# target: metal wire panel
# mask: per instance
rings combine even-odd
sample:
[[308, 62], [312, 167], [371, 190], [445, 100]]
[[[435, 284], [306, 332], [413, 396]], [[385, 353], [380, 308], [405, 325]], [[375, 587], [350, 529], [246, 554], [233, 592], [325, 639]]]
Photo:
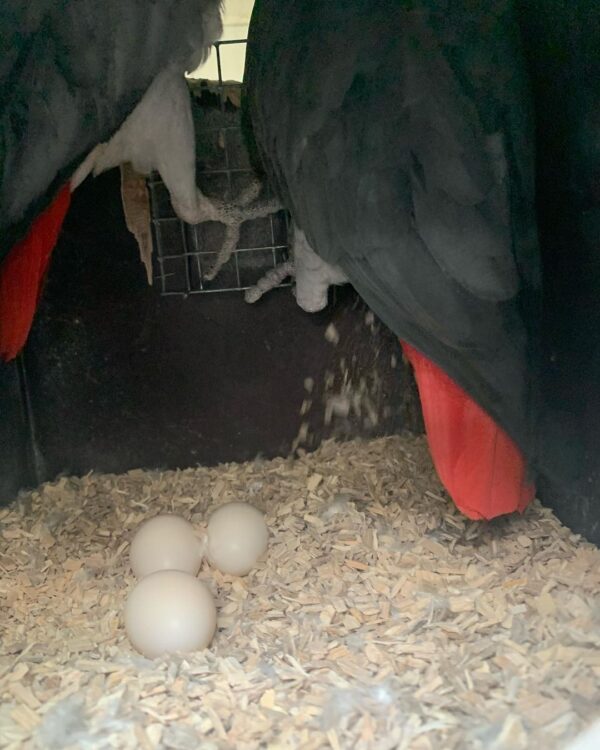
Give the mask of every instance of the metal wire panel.
[[[242, 226], [239, 242], [230, 259], [221, 269], [214, 280], [207, 280], [206, 274], [213, 264], [224, 238], [225, 226], [216, 222], [206, 222], [192, 226], [181, 221], [175, 214], [170, 202], [169, 195], [159, 176], [155, 174], [149, 180], [155, 261], [154, 278], [162, 296], [242, 291], [252, 286], [268, 271], [286, 261], [288, 257], [288, 217], [284, 211], [262, 218], [247, 221]], [[216, 44], [218, 75], [217, 88], [220, 112], [199, 119], [198, 140], [200, 144], [208, 144], [206, 159], [200, 154], [200, 163], [197, 168], [197, 182], [206, 195], [231, 201], [255, 176], [250, 164], [242, 135], [239, 111], [228, 105], [227, 98], [235, 88], [241, 93], [241, 83], [223, 81], [221, 55], [231, 45], [246, 45], [246, 40], [227, 40]]]

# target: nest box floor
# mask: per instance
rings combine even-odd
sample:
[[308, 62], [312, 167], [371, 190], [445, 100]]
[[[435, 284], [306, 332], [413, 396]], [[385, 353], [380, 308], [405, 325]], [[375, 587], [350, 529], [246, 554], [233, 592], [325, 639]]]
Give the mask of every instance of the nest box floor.
[[[573, 534], [536, 502], [524, 515], [486, 523], [468, 521], [455, 510], [435, 479], [424, 439], [402, 436], [363, 442], [325, 443], [317, 452], [297, 458], [169, 472], [135, 470], [127, 474], [64, 478], [21, 496], [15, 504], [0, 511], [0, 746], [4, 748], [126, 748], [192, 750], [275, 748], [401, 748], [415, 750], [560, 748], [600, 713], [600, 551]], [[200, 574], [214, 592], [219, 612], [218, 632], [209, 650], [189, 656], [149, 661], [132, 650], [123, 631], [122, 614], [125, 597], [135, 582], [128, 566], [128, 543], [139, 523], [160, 512], [177, 512], [201, 527], [211, 509], [232, 499], [249, 501], [265, 511], [272, 536], [267, 556], [247, 578], [225, 577], [205, 563]]]

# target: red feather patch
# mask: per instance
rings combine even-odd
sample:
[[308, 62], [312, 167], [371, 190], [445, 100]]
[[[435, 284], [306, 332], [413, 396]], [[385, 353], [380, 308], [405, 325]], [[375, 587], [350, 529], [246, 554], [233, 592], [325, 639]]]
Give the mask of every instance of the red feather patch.
[[13, 247], [0, 268], [0, 357], [6, 361], [13, 359], [21, 350], [25, 344], [31, 328], [52, 252], [56, 244], [62, 225], [70, 204], [71, 196], [70, 186], [66, 185], [58, 194], [52, 203], [33, 223], [27, 235]]
[[516, 511], [522, 512], [535, 497], [535, 487], [528, 481], [524, 458], [518, 447], [484, 410], [480, 407], [437, 366], [408, 344], [401, 342], [405, 354], [413, 367], [420, 396], [428, 442], [433, 461], [440, 480], [459, 509], [471, 519], [488, 519]]

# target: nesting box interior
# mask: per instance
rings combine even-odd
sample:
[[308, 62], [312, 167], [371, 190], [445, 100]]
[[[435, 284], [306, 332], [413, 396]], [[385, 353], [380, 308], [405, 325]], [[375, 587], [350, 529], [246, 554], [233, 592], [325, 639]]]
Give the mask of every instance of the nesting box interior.
[[[404, 428], [418, 428], [419, 417], [411, 381], [397, 341], [349, 288], [337, 290], [327, 311], [310, 317], [297, 308], [288, 283], [250, 307], [243, 299], [243, 291], [284, 259], [288, 244], [284, 212], [243, 222], [234, 253], [212, 281], [206, 278], [222, 244], [224, 227], [214, 221], [192, 227], [177, 218], [159, 178], [149, 180], [154, 251], [149, 286], [136, 241], [125, 224], [118, 169], [81, 186], [65, 224], [27, 349], [16, 364], [2, 368], [11, 390], [5, 391], [12, 415], [7, 421], [5, 495], [34, 478], [38, 483], [62, 473], [84, 474], [91, 470], [116, 472], [138, 467], [182, 468], [195, 465], [288, 454], [294, 447], [315, 448], [324, 436], [388, 435]], [[241, 136], [238, 107], [228, 101], [225, 108], [215, 87], [196, 86], [194, 98], [197, 125], [199, 183], [208, 195], [232, 199], [253, 175]], [[334, 396], [343, 402], [336, 412]]]
[[[541, 476], [537, 498], [524, 512], [489, 521], [470, 521], [456, 509], [433, 469], [415, 381], [398, 340], [348, 285], [330, 289], [327, 309], [309, 316], [297, 306], [292, 285], [286, 275], [253, 305], [243, 295], [269, 273], [289, 261], [288, 215], [280, 208], [239, 223], [229, 255], [220, 254], [230, 229], [214, 220], [191, 226], [178, 219], [159, 174], [147, 179], [141, 202], [126, 198], [126, 185], [139, 189], [139, 176], [117, 169], [87, 181], [75, 193], [52, 262], [26, 349], [11, 363], [0, 363], [0, 748], [560, 750], [600, 715], [600, 473], [594, 447], [600, 445], [600, 325], [593, 304], [599, 257], [590, 250], [598, 199], [587, 189], [577, 234], [564, 216], [582, 211], [557, 174], [575, 169], [572, 163], [543, 159], [538, 166], [538, 217], [546, 269], [553, 269], [546, 289], [545, 391], [587, 445], [577, 476], [569, 487]], [[136, 652], [127, 638], [122, 617], [128, 595], [137, 584], [129, 562], [130, 541], [142, 522], [160, 513], [180, 514], [202, 535], [213, 510], [231, 501], [245, 501], [263, 511], [270, 535], [267, 552], [246, 577], [223, 573], [205, 556], [197, 577], [207, 585], [218, 609], [216, 634], [208, 650], [151, 659]], [[239, 123], [239, 85], [189, 82], [195, 123], [198, 185], [208, 197], [231, 202], [249, 189], [256, 178]], [[567, 122], [561, 118], [550, 78], [562, 79], [533, 54], [532, 75], [554, 129], [539, 129], [539, 147], [558, 154]], [[531, 20], [538, 52], [550, 34], [547, 24]], [[566, 298], [578, 335], [564, 336]], [[581, 251], [569, 253], [566, 244], [578, 241]], [[583, 372], [576, 384], [570, 375], [574, 367]], [[556, 462], [571, 460], [570, 445]]]

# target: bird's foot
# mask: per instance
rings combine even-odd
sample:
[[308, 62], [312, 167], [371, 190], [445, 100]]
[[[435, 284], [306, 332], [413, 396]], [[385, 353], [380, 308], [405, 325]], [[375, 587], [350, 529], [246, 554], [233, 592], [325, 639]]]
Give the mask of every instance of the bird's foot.
[[255, 302], [267, 292], [276, 287], [288, 276], [294, 277], [295, 283], [293, 290], [298, 306], [306, 312], [315, 313], [324, 309], [328, 303], [328, 290], [331, 285], [338, 285], [347, 283], [348, 279], [341, 269], [328, 263], [319, 257], [310, 246], [305, 235], [297, 226], [293, 225], [290, 250], [293, 259], [271, 270], [261, 278], [257, 284], [246, 291], [244, 300], [249, 303]]
[[263, 186], [259, 181], [253, 180], [248, 186], [243, 189], [235, 200], [230, 202], [208, 197], [198, 190], [197, 199], [197, 206], [192, 216], [182, 211], [180, 207], [174, 205], [175, 211], [183, 220], [193, 224], [212, 221], [225, 225], [225, 237], [212, 266], [205, 272], [205, 278], [209, 281], [214, 279], [220, 270], [229, 260], [239, 241], [241, 226], [246, 221], [267, 216], [281, 209], [281, 204], [273, 198], [260, 197]]
[[245, 301], [250, 304], [257, 302], [261, 297], [269, 291], [279, 286], [286, 277], [295, 277], [295, 271], [293, 261], [289, 260], [281, 264], [270, 270], [253, 286], [247, 289], [244, 296]]

